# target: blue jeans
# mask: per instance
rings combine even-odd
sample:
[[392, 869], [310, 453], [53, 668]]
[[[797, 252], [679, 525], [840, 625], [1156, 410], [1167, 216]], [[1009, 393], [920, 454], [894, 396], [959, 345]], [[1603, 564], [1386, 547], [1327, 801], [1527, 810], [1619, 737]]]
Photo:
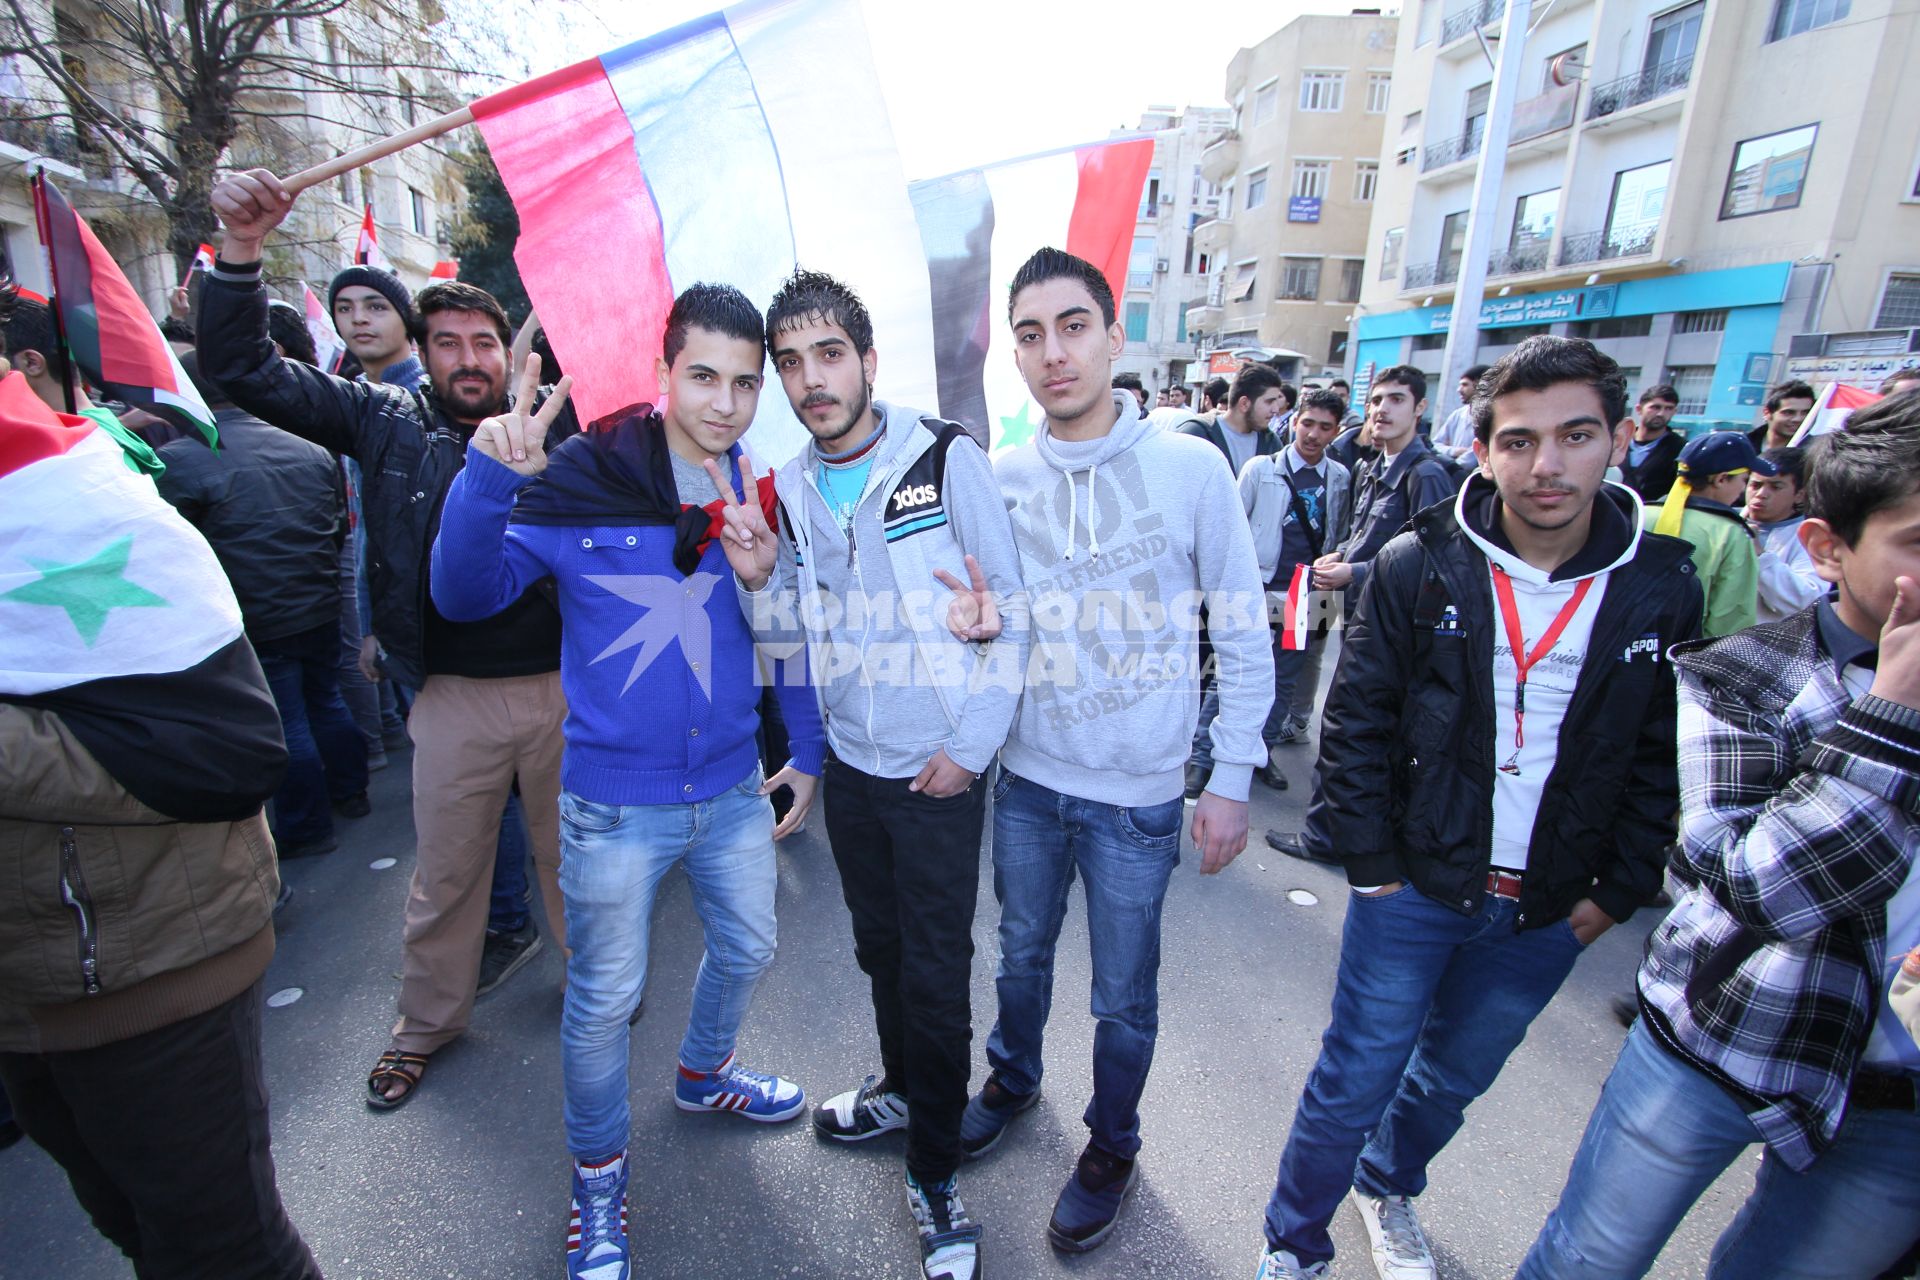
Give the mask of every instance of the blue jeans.
[[705, 952], [696, 975], [689, 1021], [679, 1054], [681, 1066], [711, 1072], [726, 1062], [758, 981], [774, 954], [776, 869], [771, 810], [757, 768], [738, 785], [710, 800], [684, 805], [615, 806], [588, 801], [566, 791], [561, 794], [561, 883], [570, 949], [562, 1022], [564, 1113], [570, 1149], [584, 1163], [605, 1159], [627, 1149], [630, 1127], [627, 1021], [645, 986], [651, 913], [660, 881], [676, 863], [684, 866], [705, 937]]
[[[1295, 688], [1313, 650], [1325, 641], [1325, 636], [1309, 633], [1308, 648], [1299, 650], [1283, 649], [1276, 632], [1272, 649], [1275, 673], [1275, 697], [1262, 732], [1263, 741], [1271, 748], [1279, 742], [1293, 713], [1292, 706]], [[1213, 762], [1210, 729], [1219, 711], [1218, 690], [1210, 683], [1203, 695], [1190, 761], [1194, 765], [1211, 770]]]
[[[1519, 1269], [1518, 1280], [1643, 1276], [1689, 1208], [1728, 1165], [1759, 1138], [1738, 1099], [1662, 1045], [1642, 1019], [1628, 1036], [1581, 1142], [1560, 1200]], [[1884, 1272], [1920, 1234], [1920, 1113], [1851, 1107], [1833, 1144], [1803, 1173], [1769, 1153], [1762, 1160], [1753, 1191], [1713, 1249], [1706, 1276], [1711, 1280], [1862, 1280]]]
[[999, 1014], [986, 1046], [990, 1065], [1010, 1091], [1029, 1094], [1041, 1084], [1043, 1036], [1051, 1005], [1055, 951], [1075, 873], [1084, 879], [1093, 974], [1091, 1010], [1097, 1021], [1093, 1054], [1094, 1093], [1083, 1116], [1097, 1147], [1130, 1160], [1140, 1148], [1138, 1105], [1151, 1066], [1157, 1035], [1162, 905], [1179, 853], [1182, 799], [1130, 809], [1067, 796], [1003, 769], [995, 790], [993, 857], [995, 895], [1001, 907], [999, 938], [1002, 953], [996, 976]]
[[1565, 918], [1538, 929], [1515, 932], [1516, 903], [1487, 894], [1476, 914], [1462, 915], [1407, 886], [1372, 898], [1350, 893], [1329, 1027], [1296, 1109], [1266, 1214], [1268, 1247], [1289, 1249], [1305, 1265], [1332, 1259], [1334, 1250], [1326, 1227], [1351, 1186], [1373, 1195], [1418, 1195], [1426, 1186], [1426, 1166], [1461, 1126], [1465, 1107], [1488, 1089], [1531, 1023], [1556, 993], [1582, 949]]
[[307, 632], [254, 645], [281, 720], [289, 756], [287, 775], [274, 797], [274, 834], [279, 841], [298, 843], [322, 840], [334, 833], [330, 803], [365, 791], [368, 785], [367, 746], [341, 697], [337, 672], [338, 624], [334, 621]]

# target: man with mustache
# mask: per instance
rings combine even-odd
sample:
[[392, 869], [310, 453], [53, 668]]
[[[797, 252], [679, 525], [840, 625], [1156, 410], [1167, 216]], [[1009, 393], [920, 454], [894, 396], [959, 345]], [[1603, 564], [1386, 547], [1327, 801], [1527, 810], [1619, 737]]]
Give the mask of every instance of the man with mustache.
[[509, 410], [507, 354], [512, 334], [499, 304], [485, 291], [460, 282], [437, 283], [415, 298], [428, 385], [416, 389], [344, 380], [278, 355], [267, 335], [267, 295], [259, 277], [262, 242], [291, 209], [293, 197], [274, 174], [258, 168], [223, 180], [212, 196], [226, 236], [202, 297], [198, 334], [201, 370], [254, 416], [360, 462], [374, 633], [386, 653], [385, 668], [400, 683], [419, 690], [408, 727], [415, 744], [413, 791], [417, 854], [405, 917], [403, 977], [392, 1043], [369, 1075], [366, 1103], [376, 1111], [395, 1108], [411, 1098], [432, 1053], [468, 1028], [484, 943], [489, 886], [501, 816], [513, 778], [518, 775], [551, 935], [562, 942], [566, 931], [558, 881], [558, 796], [565, 704], [560, 685], [560, 618], [548, 594], [531, 588], [496, 615], [477, 622], [450, 622], [429, 599], [428, 562], [446, 492], [465, 463], [467, 442], [483, 419]]

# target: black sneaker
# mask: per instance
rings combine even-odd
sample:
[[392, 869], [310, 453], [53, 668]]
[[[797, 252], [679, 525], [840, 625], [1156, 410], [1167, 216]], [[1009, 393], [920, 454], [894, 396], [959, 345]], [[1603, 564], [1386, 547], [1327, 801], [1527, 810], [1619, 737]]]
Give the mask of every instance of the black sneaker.
[[337, 838], [330, 834], [320, 838], [308, 840], [284, 840], [276, 839], [276, 853], [280, 862], [329, 854], [337, 849]]
[[1210, 770], [1195, 764], [1188, 764], [1185, 771], [1184, 800], [1195, 801], [1202, 793], [1210, 776]]
[[920, 1236], [924, 1280], [975, 1280], [978, 1275], [979, 1250], [982, 1228], [970, 1220], [957, 1195], [956, 1178], [951, 1175], [942, 1181], [920, 1184], [909, 1171], [906, 1178], [907, 1199]]
[[869, 1074], [860, 1087], [837, 1095], [816, 1107], [813, 1116], [813, 1126], [821, 1136], [843, 1142], [861, 1141], [889, 1132], [904, 1130], [908, 1122], [908, 1105], [903, 1095], [890, 1089], [883, 1089], [877, 1077]]
[[1030, 1094], [1017, 1094], [1003, 1086], [997, 1073], [990, 1074], [980, 1093], [970, 1099], [962, 1115], [960, 1140], [963, 1153], [969, 1160], [983, 1156], [997, 1144], [1014, 1118], [1032, 1107], [1039, 1100], [1040, 1090], [1036, 1089]]
[[371, 810], [371, 802], [365, 790], [332, 802], [333, 812], [342, 817], [354, 819], [368, 816]]
[[1289, 857], [1330, 866], [1340, 865], [1336, 858], [1322, 855], [1307, 846], [1301, 833], [1284, 833], [1269, 828], [1264, 837], [1268, 846]]
[[484, 996], [497, 988], [540, 952], [544, 940], [530, 921], [519, 930], [508, 932], [487, 931], [476, 990], [476, 997]]
[[1048, 1240], [1056, 1249], [1076, 1253], [1089, 1251], [1103, 1242], [1115, 1226], [1125, 1197], [1139, 1179], [1138, 1161], [1116, 1156], [1089, 1143], [1057, 1200], [1048, 1228]]
[[1271, 761], [1256, 772], [1256, 776], [1268, 787], [1277, 791], [1286, 791], [1289, 787], [1288, 781], [1283, 771]]

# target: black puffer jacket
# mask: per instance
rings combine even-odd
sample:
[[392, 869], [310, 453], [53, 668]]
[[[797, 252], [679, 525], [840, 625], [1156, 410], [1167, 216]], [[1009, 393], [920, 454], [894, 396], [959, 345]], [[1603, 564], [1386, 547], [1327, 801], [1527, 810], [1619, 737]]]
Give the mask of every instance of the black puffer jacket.
[[[1453, 500], [1426, 508], [1380, 552], [1346, 635], [1326, 710], [1307, 842], [1339, 857], [1352, 884], [1367, 886], [1405, 879], [1423, 894], [1467, 914], [1479, 909], [1491, 863], [1497, 731], [1492, 673], [1496, 618], [1487, 557], [1458, 525]], [[1543, 928], [1587, 897], [1618, 922], [1656, 893], [1677, 806], [1675, 677], [1664, 655], [1673, 644], [1697, 636], [1702, 595], [1685, 542], [1647, 533], [1630, 559], [1613, 568], [1558, 736], [1558, 752], [1535, 818], [1518, 915], [1520, 928]], [[1597, 500], [1593, 538], [1616, 540], [1598, 553], [1618, 557], [1638, 525], [1629, 494], [1608, 486]], [[1476, 477], [1463, 505], [1488, 501], [1492, 485]], [[1435, 644], [1435, 627], [1457, 628], [1466, 641]]]
[[217, 453], [197, 435], [179, 437], [159, 450], [167, 469], [155, 481], [163, 497], [203, 533], [222, 565], [240, 606], [248, 638], [256, 643], [296, 635], [338, 620], [340, 608], [339, 555], [345, 533], [344, 493], [338, 463], [327, 451], [235, 408], [216, 409], [219, 446]]
[[[386, 652], [385, 669], [401, 683], [418, 688], [432, 671], [479, 677], [531, 674], [559, 668], [559, 613], [548, 592], [533, 588], [500, 614], [477, 623], [450, 623], [432, 610], [427, 579], [430, 553], [446, 491], [463, 466], [471, 428], [447, 417], [428, 388], [415, 391], [342, 379], [279, 355], [267, 335], [267, 297], [256, 268], [219, 263], [206, 279], [196, 326], [200, 371], [222, 387], [237, 406], [286, 431], [358, 460], [363, 470], [362, 506], [368, 547], [367, 570], [375, 634]], [[569, 411], [549, 439], [549, 449], [578, 428]]]

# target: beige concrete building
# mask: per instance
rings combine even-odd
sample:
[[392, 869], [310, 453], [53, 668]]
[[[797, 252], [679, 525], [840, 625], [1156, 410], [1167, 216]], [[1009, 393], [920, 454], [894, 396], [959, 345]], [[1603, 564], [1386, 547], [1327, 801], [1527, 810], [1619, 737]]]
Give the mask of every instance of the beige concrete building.
[[1231, 351], [1259, 351], [1289, 360], [1295, 379], [1346, 366], [1355, 303], [1360, 300], [1367, 238], [1379, 178], [1381, 139], [1388, 115], [1398, 22], [1376, 9], [1340, 16], [1300, 16], [1257, 45], [1241, 49], [1227, 67], [1226, 92], [1234, 111], [1232, 127], [1212, 142], [1202, 157], [1202, 178], [1220, 187], [1219, 211], [1194, 229], [1196, 263], [1208, 286], [1187, 311], [1187, 326], [1201, 353], [1227, 368], [1238, 366]]
[[[323, 18], [289, 18], [275, 25], [263, 54], [311, 71], [290, 70], [286, 92], [252, 99], [258, 118], [244, 127], [223, 162], [237, 168], [262, 165], [287, 174], [452, 107], [454, 98], [438, 75], [400, 70], [395, 64], [444, 65], [419, 37], [397, 38], [389, 28], [395, 10], [389, 1], [380, 11], [356, 2]], [[166, 222], [150, 193], [134, 179], [96, 127], [77, 126], [58, 89], [26, 57], [0, 58], [0, 268], [38, 292], [50, 287], [35, 227], [29, 179], [42, 166], [114, 255], [156, 315], [164, 315], [167, 294], [180, 277], [166, 246]], [[300, 279], [320, 288], [351, 259], [367, 200], [373, 204], [382, 249], [412, 288], [423, 287], [436, 261], [452, 257], [448, 242], [465, 204], [464, 176], [450, 154], [459, 137], [413, 148], [302, 195], [282, 231], [269, 242], [267, 273], [279, 292], [297, 300]], [[60, 43], [63, 62], [124, 115], [152, 128], [167, 128], [167, 113], [150, 83], [89, 44], [111, 29], [87, 4], [28, 0], [35, 28]]]
[[[1920, 50], [1920, 14], [1908, 0], [1563, 0], [1534, 3], [1537, 26], [1527, 40], [1489, 260], [1476, 356], [1485, 362], [1537, 331], [1590, 337], [1628, 368], [1630, 389], [1670, 381], [1680, 392], [1683, 426], [1750, 422], [1769, 382], [1793, 373], [1868, 381], [1920, 351], [1920, 78], [1911, 73]], [[1373, 369], [1404, 361], [1438, 370], [1484, 129], [1492, 69], [1477, 32], [1497, 37], [1505, 0], [1420, 0], [1403, 15], [1353, 363], [1357, 383]], [[1450, 391], [1433, 408], [1437, 417], [1454, 407]]]
[[1196, 223], [1218, 215], [1220, 192], [1201, 172], [1201, 155], [1210, 141], [1230, 126], [1233, 114], [1225, 107], [1193, 108], [1149, 107], [1141, 118], [1138, 130], [1154, 134], [1154, 157], [1144, 187], [1129, 260], [1125, 293], [1119, 301], [1128, 341], [1114, 371], [1138, 373], [1150, 396], [1175, 384], [1190, 383], [1195, 350], [1186, 326], [1186, 304], [1206, 288], [1205, 258], [1194, 249], [1192, 231]]

